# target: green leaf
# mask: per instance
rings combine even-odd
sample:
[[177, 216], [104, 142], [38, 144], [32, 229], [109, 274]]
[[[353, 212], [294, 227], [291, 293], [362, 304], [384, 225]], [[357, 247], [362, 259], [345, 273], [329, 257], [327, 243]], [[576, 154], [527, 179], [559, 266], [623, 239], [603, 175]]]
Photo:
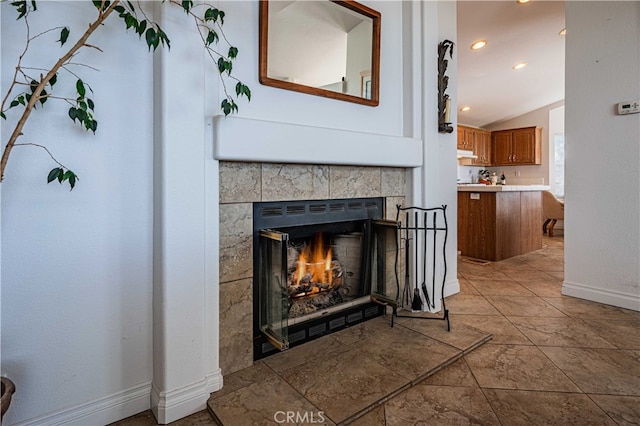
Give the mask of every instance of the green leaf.
[[238, 51], [239, 50], [235, 47], [230, 47], [228, 53], [228, 57], [232, 59], [237, 57]]
[[68, 27], [64, 27], [61, 31], [60, 38], [58, 41], [60, 41], [62, 47], [67, 40], [70, 33], [70, 31]]
[[89, 128], [95, 135], [96, 129], [97, 131], [98, 122], [95, 120], [91, 120], [90, 123]]
[[158, 36], [158, 40], [162, 42], [163, 46], [166, 45], [169, 50], [170, 48], [170, 41], [167, 36], [165, 32], [158, 26], [157, 31]]
[[32, 80], [30, 83], [30, 88], [32, 93], [34, 93], [36, 89], [39, 84], [39, 82], [35, 80]]
[[125, 23], [126, 25], [126, 29], [128, 29], [132, 27], [135, 28], [137, 28], [138, 22], [136, 18], [132, 15], [127, 13], [124, 17]]
[[0, 117], [6, 120], [6, 115], [2, 112], [0, 110]]
[[153, 48], [154, 46], [154, 51], [157, 46], [158, 41], [158, 37], [156, 31], [152, 28], [150, 28], [146, 30], [145, 35], [146, 42], [149, 48], [150, 51], [152, 46]]
[[225, 12], [223, 11], [219, 11], [218, 14], [218, 16], [221, 22], [221, 25], [225, 24], [224, 23]]
[[139, 35], [141, 37], [143, 33], [144, 33], [147, 26], [147, 21], [145, 20], [143, 20], [138, 23], [137, 32]]
[[26, 15], [27, 11], [28, 11], [26, 2], [27, 1], [24, 0], [20, 1], [15, 1], [11, 3], [11, 5], [16, 7], [16, 9], [19, 14], [17, 18], [18, 21], [21, 18]]
[[78, 104], [78, 105], [82, 110], [86, 111], [87, 109], [87, 103], [83, 101], [79, 101]]
[[251, 99], [251, 92], [249, 87], [245, 85], [243, 85], [243, 92], [246, 97], [247, 97], [248, 101], [252, 100]]
[[86, 90], [82, 80], [78, 79], [76, 83], [76, 86], [77, 92], [80, 97], [84, 97], [86, 93]]
[[62, 170], [61, 168], [55, 167], [57, 168], [53, 168], [49, 173], [47, 179], [47, 183], [50, 183], [56, 179], [57, 179]]
[[94, 105], [95, 107], [93, 100], [89, 98], [87, 98], [87, 104], [89, 109], [94, 110]]
[[219, 10], [216, 8], [210, 8], [205, 11], [204, 17], [205, 21], [213, 21], [215, 22], [218, 18], [219, 14]]
[[40, 96], [39, 100], [42, 106], [48, 99], [48, 93], [43, 89], [40, 94]]
[[217, 33], [213, 30], [209, 30], [205, 43], [207, 46], [215, 42], [217, 43], [219, 41], [219, 37]]
[[77, 117], [77, 110], [75, 107], [71, 107], [68, 112], [69, 117], [70, 117], [74, 123]]
[[57, 179], [59, 183], [62, 183], [63, 179], [64, 171], [62, 168], [59, 168], [59, 172], [57, 176]]
[[10, 104], [9, 108], [12, 108], [19, 105], [20, 104], [17, 100], [13, 100]]
[[224, 58], [220, 57], [217, 62], [218, 69], [220, 73], [223, 73], [225, 71], [226, 67], [226, 60], [225, 62]]
[[53, 86], [57, 81], [57, 74], [54, 74], [49, 81], [49, 84], [52, 88]]
[[71, 174], [68, 179], [70, 187], [70, 191], [71, 189], [72, 191], [76, 184], [77, 176], [72, 171]]
[[114, 10], [119, 13], [121, 14], [125, 12], [125, 8], [121, 5], [118, 5], [114, 7]]
[[26, 103], [24, 97], [24, 95], [20, 95], [17, 99], [20, 104], [25, 105]]
[[193, 5], [193, 1], [191, 0], [183, 0], [182, 2], [182, 6], [185, 12], [188, 13], [190, 9]]
[[34, 0], [32, 0], [31, 3], [34, 11], [38, 10], [37, 9], [36, 1]]

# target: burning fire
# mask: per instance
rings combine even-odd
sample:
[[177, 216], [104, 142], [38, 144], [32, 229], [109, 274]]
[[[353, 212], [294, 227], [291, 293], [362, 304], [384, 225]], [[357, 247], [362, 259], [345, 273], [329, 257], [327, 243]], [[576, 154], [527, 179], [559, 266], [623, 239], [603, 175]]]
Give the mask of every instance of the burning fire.
[[312, 243], [305, 247], [300, 254], [298, 259], [296, 271], [294, 273], [298, 285], [303, 281], [315, 283], [323, 283], [332, 284], [333, 280], [332, 265], [332, 251], [330, 246], [325, 246], [323, 242], [323, 235], [317, 233]]

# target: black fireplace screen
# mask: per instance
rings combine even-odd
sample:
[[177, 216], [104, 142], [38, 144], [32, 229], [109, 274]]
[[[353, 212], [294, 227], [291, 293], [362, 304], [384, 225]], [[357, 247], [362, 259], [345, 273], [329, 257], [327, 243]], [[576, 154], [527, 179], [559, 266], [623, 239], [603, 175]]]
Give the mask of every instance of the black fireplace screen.
[[254, 260], [255, 264], [254, 285], [254, 358], [258, 359], [278, 350], [286, 350], [290, 346], [382, 314], [382, 308], [371, 301], [372, 294], [379, 299], [397, 299], [396, 265], [397, 233], [396, 221], [383, 221], [383, 198], [365, 198], [361, 199], [300, 201], [254, 204]]

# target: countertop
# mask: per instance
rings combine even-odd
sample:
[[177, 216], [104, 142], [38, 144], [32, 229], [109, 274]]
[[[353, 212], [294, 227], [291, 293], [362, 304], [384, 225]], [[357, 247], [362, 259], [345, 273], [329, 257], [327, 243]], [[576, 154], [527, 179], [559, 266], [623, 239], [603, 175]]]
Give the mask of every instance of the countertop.
[[461, 184], [457, 186], [458, 191], [467, 192], [497, 192], [520, 191], [543, 191], [550, 190], [550, 186], [546, 185], [495, 185], [473, 184]]

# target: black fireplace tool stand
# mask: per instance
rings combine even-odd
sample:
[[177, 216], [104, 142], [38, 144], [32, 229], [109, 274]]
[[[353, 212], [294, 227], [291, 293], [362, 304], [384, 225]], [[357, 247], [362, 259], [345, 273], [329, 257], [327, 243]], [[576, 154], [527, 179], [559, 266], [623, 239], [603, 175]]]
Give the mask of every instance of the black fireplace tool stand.
[[[397, 303], [389, 304], [392, 308], [391, 326], [394, 327], [394, 317], [412, 318], [417, 319], [446, 321], [447, 331], [450, 331], [449, 313], [445, 303], [444, 294], [444, 289], [447, 273], [446, 247], [448, 234], [448, 227], [446, 215], [446, 204], [436, 208], [404, 207], [397, 205], [397, 212], [396, 216], [398, 241], [396, 253], [395, 268], [397, 295], [400, 296], [400, 288], [399, 264], [402, 257], [404, 258], [404, 287], [401, 298], [397, 297]], [[435, 296], [437, 263], [436, 255], [441, 245], [442, 260], [441, 297], [443, 316], [431, 316], [405, 315], [398, 313], [398, 307], [407, 308], [415, 307], [415, 292], [418, 292], [419, 273], [422, 272], [422, 281], [421, 288], [427, 307], [435, 308]], [[414, 293], [412, 289], [409, 274], [411, 266], [414, 270]], [[431, 285], [431, 298], [427, 286], [428, 280]], [[404, 256], [401, 256], [400, 247], [404, 247]], [[430, 260], [431, 268], [427, 272], [427, 265]], [[410, 261], [412, 257], [414, 261], [412, 266]], [[427, 246], [431, 244], [431, 251]]]

